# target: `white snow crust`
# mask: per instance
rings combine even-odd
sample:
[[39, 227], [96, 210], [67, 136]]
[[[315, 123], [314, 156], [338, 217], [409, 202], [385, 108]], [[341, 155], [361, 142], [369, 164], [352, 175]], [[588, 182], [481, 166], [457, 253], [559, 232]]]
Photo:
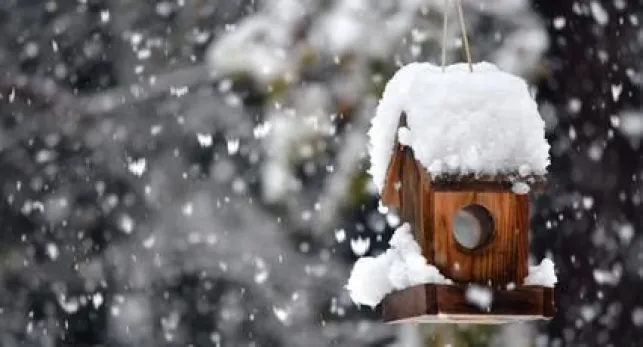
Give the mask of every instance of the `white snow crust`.
[[524, 285], [531, 285], [547, 287], [553, 288], [557, 282], [557, 277], [555, 273], [555, 267], [552, 259], [544, 258], [539, 265], [529, 267], [529, 272], [527, 276], [524, 281]]
[[444, 174], [497, 174], [513, 172], [524, 174], [545, 174], [549, 161], [549, 145], [545, 138], [545, 124], [538, 111], [538, 106], [529, 91], [527, 83], [521, 78], [500, 70], [493, 64], [484, 62], [473, 65], [473, 73], [469, 72], [467, 64], [449, 65], [443, 73], [441, 67], [428, 63], [412, 63], [401, 68], [388, 83], [371, 122], [369, 152], [371, 163], [369, 172], [380, 192], [383, 188], [386, 173], [393, 150], [401, 113], [406, 112], [408, 128], [399, 130], [401, 143], [411, 147], [417, 160], [435, 177]]
[[376, 257], [362, 257], [355, 263], [346, 287], [352, 300], [357, 304], [366, 305], [376, 307], [386, 295], [395, 290], [401, 290], [416, 285], [429, 283], [442, 284], [451, 284], [452, 282], [444, 277], [435, 266], [429, 265], [421, 253], [421, 249], [414, 238], [409, 224], [405, 223], [396, 230], [389, 243], [391, 247], [384, 253]]

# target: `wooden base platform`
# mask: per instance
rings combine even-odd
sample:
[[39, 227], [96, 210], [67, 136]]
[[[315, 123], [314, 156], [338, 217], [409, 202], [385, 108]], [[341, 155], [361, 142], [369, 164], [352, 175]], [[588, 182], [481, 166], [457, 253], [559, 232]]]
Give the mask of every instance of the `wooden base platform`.
[[491, 307], [484, 309], [469, 302], [466, 297], [467, 286], [461, 285], [443, 285], [427, 284], [412, 287], [407, 289], [389, 294], [382, 302], [382, 316], [384, 321], [388, 323], [441, 323], [484, 324], [500, 324], [514, 322], [551, 319], [555, 313], [553, 288], [534, 286], [518, 287], [512, 290], [501, 290], [491, 289], [492, 293]]

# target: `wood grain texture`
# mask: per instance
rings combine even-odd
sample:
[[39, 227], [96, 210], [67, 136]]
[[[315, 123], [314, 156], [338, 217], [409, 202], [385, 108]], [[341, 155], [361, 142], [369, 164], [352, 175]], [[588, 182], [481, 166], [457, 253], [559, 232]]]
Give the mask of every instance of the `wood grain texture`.
[[430, 180], [426, 180], [422, 172], [427, 172], [423, 169], [420, 175], [421, 183], [421, 204], [420, 208], [422, 219], [421, 229], [423, 232], [424, 239], [419, 243], [422, 249], [423, 256], [426, 258], [428, 263], [432, 264], [435, 262], [434, 241], [434, 216], [435, 218], [434, 209], [434, 195], [432, 191], [432, 186]]
[[401, 188], [402, 195], [401, 198], [400, 216], [403, 221], [411, 224], [416, 240], [420, 245], [424, 243], [425, 239], [425, 234], [423, 228], [423, 221], [421, 201], [421, 179], [420, 172], [412, 151], [409, 147], [404, 147], [404, 151], [402, 167], [403, 172]]
[[443, 285], [427, 284], [412, 287], [404, 290], [395, 292], [384, 298], [382, 305], [382, 319], [386, 322], [423, 322], [427, 321], [438, 322], [447, 320], [451, 322], [503, 322], [548, 319], [552, 318], [555, 312], [552, 289], [535, 286], [518, 287], [513, 290], [502, 290], [489, 288], [492, 292], [492, 304], [487, 310], [468, 302], [466, 295], [467, 286], [461, 285]]
[[514, 282], [518, 285], [521, 285], [528, 274], [529, 256], [529, 244], [530, 214], [530, 203], [528, 195], [513, 195], [517, 206], [510, 212], [514, 213], [516, 227], [515, 238], [514, 242], [516, 247], [511, 259], [515, 267], [515, 278]]
[[409, 289], [395, 292], [387, 296], [383, 301], [381, 306], [382, 316], [385, 321], [395, 321], [428, 314], [433, 315], [437, 314], [437, 307], [436, 286], [422, 286], [410, 287]]
[[399, 211], [401, 202], [401, 192], [399, 188], [402, 181], [402, 173], [404, 154], [402, 146], [396, 143], [393, 153], [387, 172], [384, 188], [383, 189], [381, 198], [384, 205], [396, 211]]
[[421, 247], [425, 257], [429, 262], [433, 262], [433, 218], [434, 214], [433, 201], [433, 193], [431, 189], [431, 183], [426, 172], [414, 157], [413, 153], [410, 148], [397, 145], [394, 156], [387, 174], [387, 181], [382, 198], [385, 205], [397, 212], [403, 221], [411, 224], [416, 240]]
[[542, 287], [520, 287], [513, 290], [498, 290], [490, 289], [492, 292], [492, 302], [491, 307], [487, 310], [466, 301], [466, 286], [459, 286], [442, 285], [437, 286], [438, 312], [457, 314], [470, 314], [474, 313], [485, 314], [489, 313], [507, 315], [511, 314], [518, 315], [544, 315], [544, 296]]
[[[434, 202], [434, 237], [435, 265], [449, 278], [461, 283], [466, 283], [470, 282], [502, 288], [510, 283], [521, 284], [526, 276], [528, 249], [528, 220], [529, 206], [527, 197], [509, 193], [487, 192], [435, 192], [433, 196]], [[467, 251], [458, 245], [452, 232], [453, 228], [454, 217], [459, 209], [471, 204], [478, 204], [488, 209], [494, 219], [495, 226], [493, 239], [486, 247], [473, 251]]]

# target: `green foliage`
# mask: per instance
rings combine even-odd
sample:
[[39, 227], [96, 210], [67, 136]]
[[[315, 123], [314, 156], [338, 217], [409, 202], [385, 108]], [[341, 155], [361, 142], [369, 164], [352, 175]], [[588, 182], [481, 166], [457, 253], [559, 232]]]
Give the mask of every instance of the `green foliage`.
[[367, 187], [370, 180], [370, 176], [365, 172], [360, 172], [355, 173], [357, 174], [353, 177], [349, 186], [349, 190], [346, 195], [347, 199], [347, 207], [352, 208], [357, 208], [368, 202], [369, 197], [367, 193]]

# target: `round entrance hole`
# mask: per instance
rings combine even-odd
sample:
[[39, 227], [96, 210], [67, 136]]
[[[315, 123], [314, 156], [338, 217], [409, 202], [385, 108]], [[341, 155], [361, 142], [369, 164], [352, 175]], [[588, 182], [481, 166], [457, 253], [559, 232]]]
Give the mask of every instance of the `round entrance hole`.
[[453, 230], [454, 237], [458, 244], [467, 250], [476, 250], [488, 244], [493, 238], [495, 229], [493, 216], [484, 206], [473, 204], [465, 207], [459, 210], [454, 217]]

